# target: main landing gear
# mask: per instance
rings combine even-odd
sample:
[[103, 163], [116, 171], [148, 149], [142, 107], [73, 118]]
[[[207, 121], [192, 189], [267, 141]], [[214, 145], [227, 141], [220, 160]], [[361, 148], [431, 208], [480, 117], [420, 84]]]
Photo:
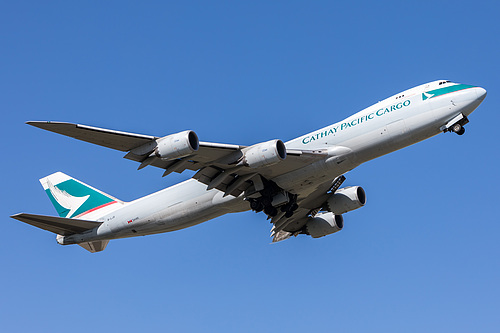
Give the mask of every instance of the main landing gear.
[[271, 218], [277, 216], [280, 211], [284, 216], [288, 218], [292, 216], [294, 212], [298, 207], [297, 203], [297, 196], [278, 187], [274, 182], [262, 179], [262, 190], [248, 196], [248, 200], [250, 204], [250, 208], [256, 212], [260, 212], [262, 211]]

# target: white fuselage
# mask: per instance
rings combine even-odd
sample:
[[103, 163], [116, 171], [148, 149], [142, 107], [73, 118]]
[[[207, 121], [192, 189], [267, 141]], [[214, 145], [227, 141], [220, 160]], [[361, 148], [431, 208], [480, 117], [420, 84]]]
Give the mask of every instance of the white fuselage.
[[[365, 162], [431, 137], [443, 131], [442, 126], [458, 115], [468, 116], [484, 100], [485, 90], [478, 87], [467, 86], [463, 90], [453, 91], [456, 84], [436, 81], [407, 90], [375, 104], [339, 122], [292, 140], [286, 143], [287, 149], [315, 150], [326, 149], [329, 155], [324, 159], [297, 170], [278, 176], [272, 180], [282, 188], [296, 194], [300, 197], [305, 197], [321, 184], [325, 183]], [[84, 233], [65, 237], [63, 244], [69, 244], [99, 240], [128, 237], [173, 231], [195, 225], [227, 213], [249, 210], [249, 204], [243, 200], [243, 196], [236, 197], [230, 196], [223, 197], [224, 193], [216, 189], [207, 190], [207, 186], [193, 179], [186, 181], [150, 195], [125, 204], [118, 209], [96, 220], [104, 223], [97, 228]], [[437, 89], [438, 93], [426, 94]]]

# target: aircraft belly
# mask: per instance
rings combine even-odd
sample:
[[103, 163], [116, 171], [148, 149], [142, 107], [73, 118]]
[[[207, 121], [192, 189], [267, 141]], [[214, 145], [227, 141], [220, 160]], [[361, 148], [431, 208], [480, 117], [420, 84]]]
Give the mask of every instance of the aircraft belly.
[[139, 226], [135, 229], [138, 234], [150, 234], [159, 233], [183, 229], [192, 226], [202, 223], [227, 213], [249, 210], [249, 206], [247, 202], [243, 201], [242, 197], [225, 196], [222, 200], [223, 192], [216, 190], [211, 190], [202, 195], [161, 210], [149, 217], [147, 222]]

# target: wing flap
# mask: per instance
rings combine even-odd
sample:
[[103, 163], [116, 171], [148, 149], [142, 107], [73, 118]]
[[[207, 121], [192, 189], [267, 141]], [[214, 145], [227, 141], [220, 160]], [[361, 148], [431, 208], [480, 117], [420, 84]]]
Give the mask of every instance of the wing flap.
[[34, 226], [57, 234], [65, 236], [77, 233], [81, 233], [99, 226], [102, 222], [98, 222], [85, 220], [74, 219], [59, 217], [40, 215], [23, 213], [19, 213], [11, 216], [11, 217], [20, 221]]

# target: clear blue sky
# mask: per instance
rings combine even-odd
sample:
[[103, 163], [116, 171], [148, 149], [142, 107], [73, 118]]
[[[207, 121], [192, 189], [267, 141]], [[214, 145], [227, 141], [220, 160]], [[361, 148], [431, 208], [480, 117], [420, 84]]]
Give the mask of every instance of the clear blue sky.
[[[35, 0], [0, 4], [0, 92], [2, 151], [1, 232], [0, 319], [3, 332], [87, 332], [91, 331], [250, 332], [497, 332], [500, 325], [500, 221], [498, 217], [499, 159], [499, 6], [493, 1], [414, 1], [410, 6], [404, 2], [262, 1], [193, 2], [55, 1], [45, 4]], [[60, 136], [25, 125], [28, 120], [66, 121], [161, 136], [190, 128], [204, 141], [251, 144], [275, 138], [287, 140], [337, 121], [399, 91], [436, 79], [479, 85], [488, 90], [487, 98], [471, 118], [464, 136], [444, 134], [366, 164], [348, 174], [347, 185], [363, 185], [369, 198], [366, 207], [345, 215], [344, 231], [318, 240], [303, 236], [270, 246], [270, 225], [263, 215], [250, 212], [225, 216], [178, 232], [111, 242], [103, 253], [91, 255], [78, 246], [58, 246], [54, 235], [9, 218], [12, 213], [25, 212], [52, 215], [56, 213], [37, 180], [59, 170], [126, 201], [136, 199], [190, 177], [190, 173], [161, 178], [162, 171], [149, 167], [141, 171], [120, 153]]]

